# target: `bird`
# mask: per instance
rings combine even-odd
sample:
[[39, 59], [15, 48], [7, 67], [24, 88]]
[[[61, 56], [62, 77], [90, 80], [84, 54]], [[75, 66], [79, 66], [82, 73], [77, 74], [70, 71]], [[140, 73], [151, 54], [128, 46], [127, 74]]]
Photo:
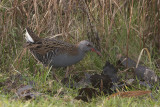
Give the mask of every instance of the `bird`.
[[94, 47], [92, 42], [90, 42], [87, 40], [83, 40], [79, 42], [80, 43], [74, 45], [60, 40], [54, 39], [56, 38], [52, 38], [44, 37], [46, 38], [41, 38], [34, 33], [28, 26], [26, 29], [25, 27], [25, 36], [26, 42], [25, 47], [29, 49], [31, 53], [34, 57], [34, 58], [40, 62], [45, 66], [47, 66], [57, 68], [70, 66], [79, 62], [82, 60], [87, 52], [91, 51], [96, 53], [100, 56], [102, 56], [100, 52]]

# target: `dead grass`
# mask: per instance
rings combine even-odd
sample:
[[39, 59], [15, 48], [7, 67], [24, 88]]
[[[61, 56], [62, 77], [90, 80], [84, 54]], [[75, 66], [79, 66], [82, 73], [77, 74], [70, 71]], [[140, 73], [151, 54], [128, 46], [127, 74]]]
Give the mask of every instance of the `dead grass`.
[[[36, 64], [36, 62], [29, 53], [30, 52], [24, 50], [23, 45], [25, 43], [23, 33], [25, 27], [29, 27], [33, 29], [38, 36], [44, 37], [49, 36], [58, 38], [74, 44], [83, 39], [88, 39], [94, 43], [97, 48], [101, 51], [103, 55], [102, 59], [90, 58], [92, 56], [88, 56], [85, 61], [83, 61], [78, 65], [74, 66], [75, 69], [81, 71], [86, 70], [90, 70], [94, 69], [101, 70], [104, 63], [106, 59], [110, 61], [115, 64], [117, 54], [122, 54], [137, 59], [142, 49], [147, 48], [150, 53], [152, 62], [159, 58], [160, 42], [160, 0], [118, 0], [42, 0], [1, 0], [0, 3], [0, 71], [8, 75], [13, 74], [18, 72], [30, 75], [38, 74], [42, 67]], [[141, 59], [145, 64], [150, 65], [148, 61], [147, 55], [144, 51], [144, 55]], [[155, 68], [154, 62], [151, 67]], [[97, 66], [90, 65], [92, 63]], [[83, 69], [81, 65], [84, 65]]]

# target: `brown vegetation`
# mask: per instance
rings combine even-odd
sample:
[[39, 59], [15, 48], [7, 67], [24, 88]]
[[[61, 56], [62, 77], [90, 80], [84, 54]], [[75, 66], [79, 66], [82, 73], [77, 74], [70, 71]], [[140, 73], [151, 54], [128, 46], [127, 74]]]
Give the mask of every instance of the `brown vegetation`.
[[[119, 42], [118, 36], [125, 36], [127, 41], [126, 41], [126, 47], [121, 48], [125, 48], [124, 53], [128, 55], [129, 45], [130, 45], [129, 38], [133, 38], [138, 37], [140, 41], [137, 41], [141, 44], [141, 48], [153, 46], [160, 50], [160, 0], [146, 0], [148, 1], [140, 0], [92, 0], [44, 0], [0, 0], [0, 39], [1, 45], [0, 50], [0, 55], [1, 59], [8, 59], [3, 62], [0, 62], [0, 64], [9, 63], [10, 59], [13, 58], [15, 59], [18, 55], [19, 52], [16, 49], [23, 44], [23, 32], [25, 27], [30, 27], [40, 36], [46, 35], [51, 36], [62, 37], [63, 40], [68, 41], [75, 43], [87, 37], [96, 45], [96, 47], [102, 51], [107, 51], [109, 42], [111, 42], [111, 47], [115, 42]], [[1, 70], [5, 70], [3, 68], [7, 68], [4, 65]]]

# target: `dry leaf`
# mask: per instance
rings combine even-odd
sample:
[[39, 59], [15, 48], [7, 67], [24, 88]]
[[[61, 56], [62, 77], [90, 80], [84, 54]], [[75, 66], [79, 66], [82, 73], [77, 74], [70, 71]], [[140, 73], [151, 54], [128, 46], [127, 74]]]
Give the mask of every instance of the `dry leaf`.
[[150, 94], [152, 92], [150, 91], [130, 91], [126, 92], [119, 92], [111, 95], [107, 98], [110, 99], [112, 97], [118, 96], [123, 97], [136, 97], [141, 96], [146, 94]]

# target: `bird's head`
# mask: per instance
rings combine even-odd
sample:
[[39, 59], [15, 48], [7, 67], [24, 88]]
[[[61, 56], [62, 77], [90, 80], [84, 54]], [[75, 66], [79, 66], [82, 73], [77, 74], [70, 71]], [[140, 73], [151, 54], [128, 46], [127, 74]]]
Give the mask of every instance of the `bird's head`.
[[96, 53], [100, 56], [102, 56], [100, 52], [92, 45], [94, 44], [86, 40], [82, 40], [84, 41], [79, 42], [78, 47], [84, 52], [86, 52], [91, 51]]

